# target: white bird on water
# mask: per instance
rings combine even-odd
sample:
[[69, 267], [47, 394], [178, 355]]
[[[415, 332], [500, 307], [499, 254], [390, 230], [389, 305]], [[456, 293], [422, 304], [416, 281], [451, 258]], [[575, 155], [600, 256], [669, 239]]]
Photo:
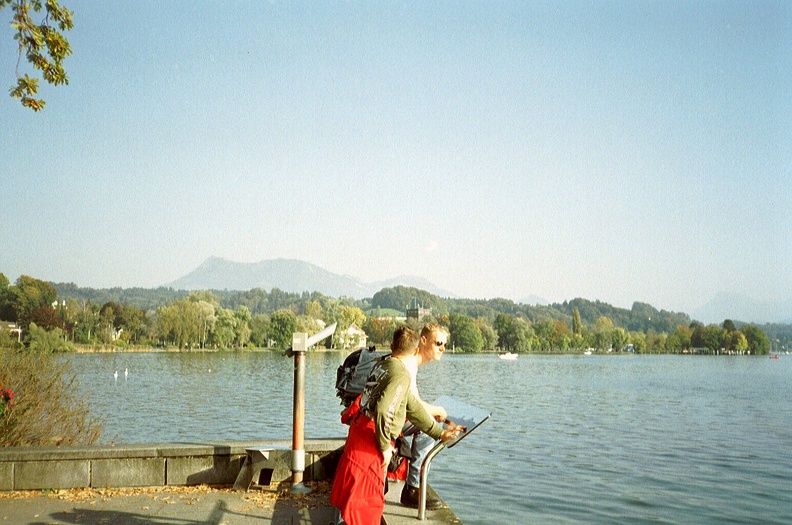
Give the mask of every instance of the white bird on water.
[[118, 378], [118, 373], [117, 369], [114, 373], [114, 379], [117, 380]]

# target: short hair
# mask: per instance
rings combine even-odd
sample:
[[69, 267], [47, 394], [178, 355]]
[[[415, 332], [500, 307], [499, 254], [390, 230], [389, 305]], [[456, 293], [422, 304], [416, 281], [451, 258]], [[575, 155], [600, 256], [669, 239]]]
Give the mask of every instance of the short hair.
[[415, 350], [418, 347], [419, 337], [418, 333], [407, 326], [403, 325], [396, 329], [393, 335], [392, 348], [392, 354], [395, 356], [403, 355]]
[[436, 332], [442, 332], [448, 335], [447, 329], [441, 325], [437, 323], [428, 323], [422, 328], [420, 335], [422, 337], [428, 337], [431, 333]]

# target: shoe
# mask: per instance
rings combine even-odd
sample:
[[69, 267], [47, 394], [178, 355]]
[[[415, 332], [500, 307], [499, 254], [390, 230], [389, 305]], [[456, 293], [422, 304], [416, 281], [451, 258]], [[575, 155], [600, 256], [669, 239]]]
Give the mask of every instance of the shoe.
[[[419, 508], [419, 500], [420, 492], [419, 488], [405, 484], [401, 494], [400, 502], [404, 505], [413, 508]], [[443, 503], [438, 499], [427, 495], [425, 510], [436, 510], [443, 507]]]

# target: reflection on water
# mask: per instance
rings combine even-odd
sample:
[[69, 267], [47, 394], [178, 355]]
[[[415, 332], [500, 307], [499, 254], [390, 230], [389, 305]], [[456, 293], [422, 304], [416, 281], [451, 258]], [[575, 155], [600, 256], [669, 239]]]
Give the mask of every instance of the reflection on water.
[[[493, 412], [493, 417], [459, 446], [441, 453], [434, 461], [431, 482], [466, 524], [519, 523], [789, 523], [792, 512], [792, 455], [787, 448], [792, 441], [792, 360], [743, 357], [610, 356], [521, 356], [517, 361], [504, 361], [491, 356], [447, 355], [442, 362], [421, 368], [419, 383], [424, 399], [448, 395]], [[88, 354], [68, 356], [105, 424], [104, 442], [206, 441], [228, 439], [290, 438], [294, 361], [275, 353], [219, 353], [215, 354]], [[346, 428], [337, 421], [340, 408], [334, 392], [335, 371], [345, 355], [337, 353], [309, 354], [307, 361], [306, 434], [308, 438], [345, 436]]]

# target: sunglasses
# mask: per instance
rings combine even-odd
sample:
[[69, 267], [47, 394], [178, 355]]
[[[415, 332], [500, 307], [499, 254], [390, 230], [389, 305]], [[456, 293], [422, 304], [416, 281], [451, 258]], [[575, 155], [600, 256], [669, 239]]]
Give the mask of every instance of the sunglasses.
[[439, 347], [442, 346], [443, 346], [447, 343], [443, 341], [434, 341], [434, 344]]

